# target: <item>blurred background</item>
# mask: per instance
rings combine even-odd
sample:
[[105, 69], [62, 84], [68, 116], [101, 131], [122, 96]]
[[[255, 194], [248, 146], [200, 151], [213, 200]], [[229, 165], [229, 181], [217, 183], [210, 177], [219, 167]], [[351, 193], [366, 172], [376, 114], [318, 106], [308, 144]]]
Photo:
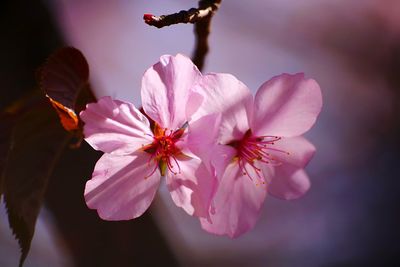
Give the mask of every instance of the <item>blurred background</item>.
[[[62, 162], [66, 166], [52, 176], [48, 189], [45, 206], [40, 215], [30, 253], [25, 266], [216, 266], [400, 266], [400, 219], [399, 215], [400, 185], [400, 0], [291, 0], [237, 1], [224, 1], [212, 22], [211, 49], [203, 72], [231, 72], [255, 92], [262, 83], [276, 74], [302, 72], [318, 81], [322, 89], [324, 102], [323, 110], [316, 124], [306, 136], [317, 148], [317, 153], [307, 168], [313, 185], [307, 195], [296, 201], [281, 201], [268, 196], [260, 220], [252, 231], [237, 239], [213, 236], [201, 230], [198, 221], [174, 206], [166, 189], [162, 186], [155, 202], [143, 217], [129, 222], [104, 222], [97, 217], [96, 212], [86, 208], [83, 198], [83, 189], [99, 154], [85, 147], [80, 151], [72, 151], [63, 155]], [[194, 46], [193, 25], [179, 25], [158, 29], [146, 25], [142, 20], [143, 13], [166, 14], [197, 6], [197, 1], [177, 0], [129, 1], [73, 0], [21, 1], [4, 1], [0, 4], [1, 22], [0, 62], [2, 87], [0, 94], [0, 107], [3, 108], [36, 86], [35, 71], [55, 49], [65, 45], [71, 45], [83, 51], [89, 62], [91, 73], [91, 82], [97, 96], [109, 95], [140, 105], [140, 81], [145, 70], [157, 61], [160, 55], [182, 53], [190, 55]], [[0, 216], [0, 266], [17, 266], [19, 249], [9, 229], [4, 208], [1, 203]], [[73, 177], [76, 172], [84, 173], [84, 177]]]

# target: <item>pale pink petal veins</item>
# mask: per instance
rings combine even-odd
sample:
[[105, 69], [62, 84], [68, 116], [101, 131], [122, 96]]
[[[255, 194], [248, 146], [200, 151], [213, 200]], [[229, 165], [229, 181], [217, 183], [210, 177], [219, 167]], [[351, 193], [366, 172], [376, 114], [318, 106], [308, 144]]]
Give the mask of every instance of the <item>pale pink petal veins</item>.
[[220, 126], [219, 141], [224, 144], [235, 139], [240, 139], [249, 128], [249, 119], [251, 116], [253, 102], [253, 98], [249, 89], [241, 82], [232, 75], [220, 73], [212, 73], [204, 76], [200, 84], [195, 87], [196, 91], [204, 95], [204, 101], [199, 109], [192, 117], [193, 121], [205, 115], [215, 113], [221, 113], [222, 117], [221, 125]]
[[143, 144], [151, 143], [152, 140], [149, 122], [143, 114], [130, 103], [111, 99], [110, 97], [103, 97], [96, 103], [88, 104], [86, 109], [80, 113], [80, 118], [85, 122], [84, 131], [85, 139], [93, 148], [107, 153], [120, 154], [129, 154], [141, 148]]
[[260, 215], [262, 205], [265, 199], [267, 191], [265, 185], [257, 185], [247, 176], [240, 171], [238, 164], [233, 163], [228, 166], [224, 175], [221, 180], [214, 198], [213, 203], [215, 210], [214, 214], [211, 215], [211, 222], [204, 219], [200, 219], [201, 224], [203, 229], [211, 233], [219, 235], [227, 235], [232, 238], [235, 238], [253, 228]]
[[156, 167], [154, 161], [149, 161], [150, 155], [146, 153], [136, 153], [138, 154], [120, 156], [108, 154], [103, 155], [96, 164], [92, 177], [86, 184], [84, 196], [88, 207], [92, 209], [96, 209], [100, 217], [105, 220], [129, 220], [141, 216], [147, 209], [150, 205], [158, 188], [160, 181], [160, 174], [157, 169], [151, 176], [151, 170]]
[[315, 149], [314, 145], [309, 142], [308, 140], [301, 136], [296, 137], [288, 138], [283, 138], [269, 146], [275, 150], [267, 149], [266, 150], [272, 157], [276, 159], [283, 164], [290, 164], [302, 168], [306, 166], [311, 159], [315, 153]]
[[187, 121], [192, 121], [192, 115], [199, 109], [202, 104], [204, 100], [204, 96], [201, 94], [195, 91], [191, 91], [189, 97], [188, 96], [188, 101], [186, 104], [186, 115]]
[[195, 110], [187, 110], [186, 106], [189, 100], [194, 103], [190, 105], [199, 106], [202, 100], [202, 96], [198, 94], [193, 95], [194, 99], [190, 99], [192, 94], [192, 88], [201, 78], [201, 74], [197, 68], [190, 59], [180, 54], [175, 56], [165, 55], [160, 58], [160, 61], [147, 70], [143, 76], [141, 92], [143, 108], [146, 114], [159, 124], [163, 128], [175, 129], [181, 127], [187, 120], [187, 115], [191, 115]]
[[274, 174], [270, 182], [267, 187], [269, 194], [275, 197], [287, 200], [291, 200], [296, 199], [304, 195], [309, 189], [311, 185], [309, 178], [304, 169], [288, 164], [284, 164], [274, 168]]
[[303, 74], [297, 74], [293, 75], [287, 74], [283, 74], [273, 78], [262, 85], [259, 89], [255, 97], [253, 118], [251, 127], [255, 135], [271, 135], [287, 137], [291, 137], [298, 136], [309, 130], [315, 122], [322, 106], [322, 99], [320, 87], [313, 79], [305, 79]]
[[190, 124], [187, 144], [191, 151], [200, 158], [211, 173], [215, 171], [218, 176], [221, 176], [229, 162], [230, 162], [235, 154], [235, 151], [233, 147], [221, 145], [217, 144], [217, 138], [219, 134], [219, 127], [221, 120], [221, 114], [217, 114], [212, 114], [206, 115], [195, 121]]
[[195, 158], [180, 159], [176, 162], [172, 162], [173, 170], [178, 172], [174, 173], [168, 170], [166, 177], [166, 182], [172, 198], [175, 204], [185, 210], [190, 215], [208, 218], [211, 200], [215, 192], [217, 182], [215, 176], [211, 174], [200, 160]]
[[189, 147], [196, 155], [201, 156], [199, 157], [208, 155], [209, 150], [213, 145], [217, 144], [217, 139], [219, 132], [219, 127], [221, 120], [221, 113], [214, 113], [203, 116], [189, 124], [188, 128], [187, 143]]

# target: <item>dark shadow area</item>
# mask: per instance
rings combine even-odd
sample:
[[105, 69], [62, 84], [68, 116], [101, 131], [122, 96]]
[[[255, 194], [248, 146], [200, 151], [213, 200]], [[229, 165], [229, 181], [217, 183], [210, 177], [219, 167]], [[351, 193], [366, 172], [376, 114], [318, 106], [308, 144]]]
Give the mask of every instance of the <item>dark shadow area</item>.
[[[178, 266], [176, 261], [159, 230], [148, 212], [141, 217], [135, 220], [120, 222], [109, 222], [101, 220], [96, 212], [87, 208], [83, 196], [85, 181], [90, 178], [94, 165], [100, 154], [84, 143], [79, 149], [67, 149], [61, 158], [49, 182], [46, 195], [45, 204], [52, 214], [56, 223], [56, 227], [73, 258], [74, 266]], [[3, 1], [0, 5], [0, 30], [2, 34], [0, 45], [0, 78], [2, 82], [2, 88], [0, 92], [0, 108], [4, 108], [37, 88], [36, 73], [49, 55], [64, 44], [61, 35], [58, 31], [43, 1]]]

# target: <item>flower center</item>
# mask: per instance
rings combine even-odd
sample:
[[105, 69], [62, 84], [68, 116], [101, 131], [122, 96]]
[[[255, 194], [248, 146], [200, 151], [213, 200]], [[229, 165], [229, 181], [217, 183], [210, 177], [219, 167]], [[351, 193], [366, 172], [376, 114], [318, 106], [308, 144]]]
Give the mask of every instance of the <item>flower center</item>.
[[[175, 175], [181, 172], [179, 164], [177, 160], [177, 156], [183, 155], [180, 149], [176, 146], [176, 142], [180, 139], [184, 132], [186, 127], [185, 125], [182, 127], [174, 131], [165, 128], [161, 128], [158, 124], [155, 124], [153, 132], [154, 131], [153, 142], [143, 147], [143, 151], [152, 154], [148, 162], [149, 166], [152, 162], [156, 163], [154, 168], [149, 175], [144, 178], [147, 178], [154, 174], [158, 167], [160, 170], [162, 176], [164, 176], [167, 168]], [[174, 168], [173, 162], [177, 167], [177, 171]]]
[[249, 177], [252, 181], [256, 180], [256, 185], [265, 184], [265, 179], [260, 168], [256, 166], [256, 162], [260, 162], [262, 164], [270, 164], [276, 166], [281, 164], [281, 161], [272, 155], [271, 151], [282, 153], [289, 154], [288, 152], [278, 149], [274, 148], [273, 146], [277, 141], [281, 140], [281, 137], [275, 136], [253, 136], [250, 129], [245, 134], [241, 140], [231, 142], [227, 145], [233, 146], [237, 152], [234, 158], [238, 163], [240, 171], [245, 175]]

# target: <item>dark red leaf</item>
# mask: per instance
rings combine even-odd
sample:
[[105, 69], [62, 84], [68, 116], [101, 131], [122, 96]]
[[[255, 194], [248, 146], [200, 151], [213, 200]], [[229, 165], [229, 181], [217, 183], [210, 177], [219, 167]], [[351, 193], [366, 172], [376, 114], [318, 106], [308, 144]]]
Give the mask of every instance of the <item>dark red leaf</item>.
[[[0, 195], [2, 189], [8, 213], [10, 226], [19, 243], [21, 250], [20, 267], [28, 254], [36, 222], [43, 200], [49, 178], [58, 159], [72, 136], [81, 138], [81, 126], [75, 110], [81, 110], [85, 104], [94, 100], [88, 81], [89, 71], [88, 64], [80, 51], [70, 47], [60, 49], [50, 56], [40, 71], [40, 84], [45, 93], [48, 100], [41, 95], [36, 94], [30, 95], [8, 107], [7, 111], [14, 119], [12, 125], [6, 123], [5, 117], [0, 117], [1, 126], [0, 141], [0, 175]], [[66, 130], [74, 132], [74, 136], [63, 130], [59, 121]], [[58, 115], [58, 119], [54, 109]]]
[[36, 220], [42, 204], [48, 180], [59, 157], [70, 137], [68, 133], [63, 130], [59, 123], [56, 115], [46, 100], [42, 98], [38, 105], [19, 115], [11, 132], [11, 141], [12, 145], [9, 151], [4, 171], [4, 199], [8, 213], [10, 226], [19, 243], [21, 251], [20, 267], [22, 265], [28, 253], [34, 232]]
[[79, 127], [79, 120], [75, 110], [76, 101], [80, 93], [84, 88], [88, 89], [89, 69], [88, 63], [82, 53], [78, 49], [70, 47], [66, 47], [58, 50], [50, 56], [40, 70], [40, 85], [43, 90], [57, 112], [64, 128], [69, 131], [77, 130]]
[[9, 149], [10, 148], [11, 140], [11, 132], [14, 119], [14, 117], [10, 114], [5, 112], [0, 114], [0, 198], [3, 192], [3, 185], [4, 177], [3, 172], [5, 167]]
[[50, 98], [68, 108], [74, 109], [76, 100], [81, 89], [87, 84], [89, 76], [89, 66], [84, 56], [78, 49], [70, 47], [66, 47], [58, 50], [49, 57], [41, 70], [41, 78], [40, 83], [41, 87]]

